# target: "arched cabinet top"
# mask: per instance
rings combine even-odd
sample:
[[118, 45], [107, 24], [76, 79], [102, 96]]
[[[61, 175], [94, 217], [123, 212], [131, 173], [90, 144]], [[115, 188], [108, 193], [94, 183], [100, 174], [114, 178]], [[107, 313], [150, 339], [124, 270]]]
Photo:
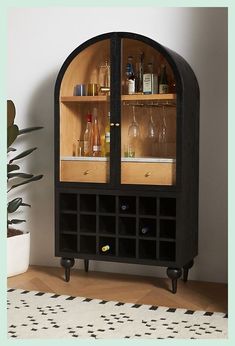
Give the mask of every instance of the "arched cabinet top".
[[[153, 57], [153, 59], [157, 61], [158, 67], [158, 73], [162, 62], [167, 65], [169, 75], [172, 80], [174, 79], [176, 86], [177, 100], [181, 99], [182, 95], [186, 89], [189, 93], [193, 93], [199, 97], [199, 90], [197, 80], [192, 69], [185, 59], [177, 53], [153, 40], [145, 36], [139, 34], [127, 32], [112, 32], [99, 35], [86, 41], [77, 47], [67, 58], [64, 62], [60, 70], [56, 81], [55, 90], [55, 95], [57, 102], [60, 96], [68, 96], [72, 91], [68, 89], [73, 85], [85, 82], [87, 73], [95, 69], [110, 53], [114, 49], [124, 50], [124, 46], [128, 47], [128, 52], [132, 53], [131, 45], [135, 44], [135, 49], [142, 50], [147, 50], [147, 54]], [[120, 52], [121, 57], [122, 52]]]

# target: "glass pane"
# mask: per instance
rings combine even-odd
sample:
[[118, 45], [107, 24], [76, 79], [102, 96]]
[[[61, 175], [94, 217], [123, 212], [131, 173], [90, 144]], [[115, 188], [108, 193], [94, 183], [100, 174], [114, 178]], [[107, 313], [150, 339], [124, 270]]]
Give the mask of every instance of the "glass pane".
[[175, 185], [176, 173], [176, 105], [175, 82], [173, 72], [167, 61], [160, 53], [150, 46], [140, 41], [131, 39], [122, 39], [122, 45], [121, 92], [122, 96], [121, 127], [121, 184], [128, 184], [171, 185]]
[[61, 84], [60, 97], [60, 181], [77, 182], [106, 183], [110, 182], [110, 166], [109, 162], [110, 150], [110, 44], [110, 40], [102, 40], [90, 46], [82, 51], [72, 60], [65, 73]]

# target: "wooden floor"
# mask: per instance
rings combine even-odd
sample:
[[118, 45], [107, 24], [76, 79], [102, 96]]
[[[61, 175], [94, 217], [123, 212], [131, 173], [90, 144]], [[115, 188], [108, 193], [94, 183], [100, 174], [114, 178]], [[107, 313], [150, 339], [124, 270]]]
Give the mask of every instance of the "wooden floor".
[[193, 310], [201, 310], [223, 312], [227, 312], [227, 284], [191, 281], [185, 283], [181, 280], [178, 280], [178, 290], [176, 294], [170, 293], [171, 283], [169, 279], [158, 279], [150, 277], [134, 276], [128, 275], [97, 272], [90, 272], [86, 273], [81, 270], [72, 270], [70, 283], [66, 283], [63, 279], [64, 272], [62, 268], [33, 266], [25, 273], [8, 279], [8, 288], [19, 288], [27, 290], [31, 290], [76, 296], [81, 296], [91, 298], [95, 298], [125, 302], [180, 308], [185, 308]]

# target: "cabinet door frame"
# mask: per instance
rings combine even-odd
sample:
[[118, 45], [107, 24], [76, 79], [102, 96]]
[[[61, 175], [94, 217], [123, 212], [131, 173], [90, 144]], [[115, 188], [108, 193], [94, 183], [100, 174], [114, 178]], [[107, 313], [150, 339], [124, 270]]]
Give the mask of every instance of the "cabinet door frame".
[[[55, 131], [54, 135], [55, 151], [55, 187], [76, 187], [89, 188], [130, 190], [161, 191], [176, 191], [180, 188], [181, 166], [181, 117], [177, 116], [181, 113], [182, 108], [181, 105], [182, 91], [181, 82], [178, 71], [176, 67], [173, 59], [169, 53], [177, 54], [172, 52], [151, 39], [141, 35], [127, 32], [112, 32], [94, 37], [76, 48], [66, 59], [60, 70], [56, 81], [54, 98], [55, 104], [54, 112], [55, 116]], [[126, 38], [140, 41], [149, 45], [161, 53], [168, 61], [171, 66], [176, 79], [177, 91], [176, 90], [177, 97], [176, 120], [177, 124], [176, 145], [176, 185], [153, 185], [121, 184], [121, 96], [121, 41]], [[110, 129], [111, 137], [109, 169], [110, 171], [110, 179], [108, 183], [65, 182], [60, 181], [60, 147], [59, 143], [60, 137], [60, 124], [59, 120], [60, 114], [60, 86], [65, 72], [72, 60], [82, 51], [91, 45], [99, 41], [110, 39], [111, 82], [110, 101], [110, 107], [111, 117], [110, 122], [114, 124]]]

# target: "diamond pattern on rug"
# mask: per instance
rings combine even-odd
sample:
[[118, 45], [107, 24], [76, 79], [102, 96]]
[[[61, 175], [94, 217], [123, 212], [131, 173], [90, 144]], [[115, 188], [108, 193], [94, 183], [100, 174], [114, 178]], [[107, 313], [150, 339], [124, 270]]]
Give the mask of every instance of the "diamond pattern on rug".
[[148, 339], [160, 339], [175, 338], [192, 339], [227, 338], [227, 316], [223, 313], [216, 313], [154, 306], [101, 300], [82, 297], [76, 297], [31, 291], [27, 291], [16, 289], [9, 289], [7, 305], [8, 313], [8, 337], [25, 339], [32, 338], [90, 338], [99, 339], [134, 338], [139, 339], [143, 338]]

